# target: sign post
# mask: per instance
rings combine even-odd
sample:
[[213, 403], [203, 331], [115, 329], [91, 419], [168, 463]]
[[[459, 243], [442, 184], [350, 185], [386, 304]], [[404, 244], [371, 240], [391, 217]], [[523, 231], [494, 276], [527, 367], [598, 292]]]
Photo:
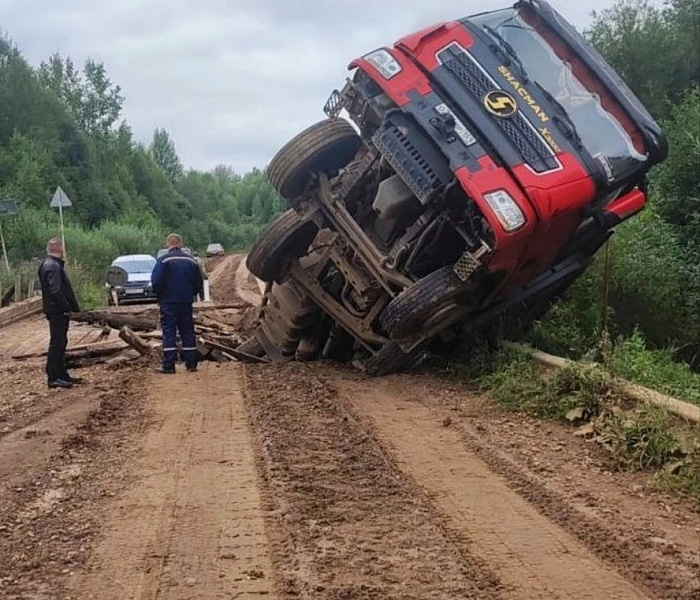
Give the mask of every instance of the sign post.
[[[0, 200], [0, 215], [6, 214], [11, 215], [17, 214], [19, 211], [19, 207], [17, 201], [10, 199], [3, 200]], [[1, 220], [0, 223], [0, 241], [5, 265], [8, 272], [11, 272], [8, 255], [7, 254], [6, 245]]]
[[70, 200], [60, 186], [58, 186], [53, 196], [50, 207], [59, 209], [59, 214], [61, 234], [61, 239], [64, 252], [64, 261], [66, 258], [67, 254], [65, 242], [63, 218], [62, 211], [63, 207], [68, 207], [72, 205]]

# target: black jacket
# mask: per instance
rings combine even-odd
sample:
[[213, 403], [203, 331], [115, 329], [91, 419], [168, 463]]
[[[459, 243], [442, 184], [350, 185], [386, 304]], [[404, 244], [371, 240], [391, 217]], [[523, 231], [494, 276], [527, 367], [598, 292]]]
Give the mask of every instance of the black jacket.
[[79, 306], [70, 282], [64, 270], [64, 261], [52, 256], [46, 256], [39, 265], [38, 274], [41, 286], [44, 313], [48, 316], [53, 316], [75, 312], [79, 312]]

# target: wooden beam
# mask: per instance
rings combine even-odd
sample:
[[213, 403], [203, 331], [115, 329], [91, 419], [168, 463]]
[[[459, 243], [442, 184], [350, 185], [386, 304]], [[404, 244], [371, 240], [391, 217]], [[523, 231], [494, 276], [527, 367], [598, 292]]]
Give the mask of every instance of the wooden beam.
[[145, 356], [150, 355], [152, 351], [152, 348], [147, 341], [134, 332], [129, 326], [123, 326], [120, 330], [119, 337], [136, 350], [140, 355]]

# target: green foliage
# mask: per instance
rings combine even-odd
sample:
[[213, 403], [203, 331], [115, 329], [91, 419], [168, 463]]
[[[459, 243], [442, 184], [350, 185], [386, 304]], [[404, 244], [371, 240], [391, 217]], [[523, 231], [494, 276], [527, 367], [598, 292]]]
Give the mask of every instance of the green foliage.
[[631, 337], [618, 341], [606, 362], [607, 367], [615, 374], [650, 388], [680, 399], [700, 405], [700, 374], [692, 372], [688, 365], [677, 360], [673, 351], [668, 349], [649, 350], [643, 337], [639, 331], [635, 331]]
[[174, 183], [182, 177], [183, 172], [182, 165], [176, 151], [174, 143], [165, 129], [155, 129], [153, 139], [149, 151], [154, 161], [158, 165], [169, 180]]
[[[667, 492], [673, 492], [688, 496], [694, 500], [700, 510], [700, 445], [696, 445], [684, 458], [667, 464], [656, 476], [654, 482], [657, 488]], [[695, 435], [695, 440], [700, 439], [700, 431], [696, 430]]]
[[[534, 360], [522, 353], [511, 351], [500, 355], [491, 366], [493, 370], [480, 378], [480, 383], [493, 399], [507, 407], [524, 411], [539, 416], [563, 421], [570, 420], [588, 420], [600, 413], [602, 404], [613, 388], [613, 384], [609, 375], [597, 365], [593, 363], [572, 363], [557, 371], [550, 377], [543, 377], [541, 369]], [[572, 418], [573, 410], [576, 416]]]
[[629, 470], [639, 470], [663, 466], [674, 458], [679, 458], [682, 454], [678, 439], [671, 428], [667, 412], [659, 407], [649, 405], [630, 412], [611, 413], [606, 420], [598, 425], [602, 437], [600, 441], [608, 446], [620, 465]]
[[665, 128], [669, 141], [670, 152], [669, 159], [659, 167], [655, 174], [654, 182], [657, 192], [656, 205], [661, 216], [675, 227], [684, 243], [696, 243], [696, 252], [699, 247], [697, 242], [700, 238], [700, 88], [696, 87], [672, 110], [670, 118], [665, 122]]
[[76, 69], [70, 58], [63, 59], [59, 54], [53, 54], [47, 62], [42, 62], [37, 74], [41, 83], [47, 88], [54, 92], [71, 114], [82, 130], [89, 133], [104, 134], [110, 132], [120, 115], [124, 99], [120, 94], [120, 86], [113, 86], [107, 75], [103, 65], [90, 59], [86, 61], [83, 74]]
[[610, 8], [593, 14], [593, 24], [585, 34], [614, 67], [651, 112], [658, 118], [666, 117], [674, 103], [680, 100], [686, 90], [698, 84], [700, 58], [698, 52], [697, 36], [700, 4], [691, 0], [668, 0], [666, 10], [657, 9], [646, 0], [619, 0]]
[[[652, 484], [665, 490], [688, 495], [700, 504], [700, 430], [677, 426], [664, 409], [651, 405], [637, 404], [624, 397], [616, 387], [610, 374], [599, 365], [592, 363], [573, 363], [553, 373], [544, 370], [525, 354], [509, 350], [486, 355], [479, 353], [475, 371], [470, 370], [469, 378], [476, 376], [481, 388], [495, 401], [509, 409], [577, 425], [585, 424], [577, 433], [590, 437], [608, 451], [619, 468], [626, 470], [651, 470], [653, 474]], [[635, 339], [635, 355], [643, 351]]]

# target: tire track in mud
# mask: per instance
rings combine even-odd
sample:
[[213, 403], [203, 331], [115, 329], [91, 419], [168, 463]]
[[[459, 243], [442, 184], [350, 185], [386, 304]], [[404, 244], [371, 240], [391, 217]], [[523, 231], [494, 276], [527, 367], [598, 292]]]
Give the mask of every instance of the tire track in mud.
[[411, 600], [450, 599], [494, 600], [503, 598], [503, 587], [485, 562], [472, 555], [468, 544], [454, 537], [423, 494], [395, 466], [363, 424], [352, 418], [336, 395], [302, 364], [246, 366], [246, 392], [258, 439], [261, 467], [267, 488], [276, 569], [282, 598]]
[[545, 517], [509, 487], [507, 480], [497, 475], [472, 451], [464, 444], [460, 433], [421, 403], [407, 401], [405, 387], [388, 385], [383, 382], [362, 382], [340, 376], [332, 380], [341, 397], [369, 426], [375, 428], [382, 443], [392, 451], [400, 468], [416, 479], [417, 484], [430, 492], [436, 507], [451, 523], [458, 535], [469, 540], [478, 555], [490, 564], [508, 587], [508, 597], [520, 600], [595, 600], [603, 598], [613, 600], [641, 600], [648, 597], [594, 556], [583, 545]]
[[102, 542], [94, 553], [87, 569], [73, 584], [73, 596], [82, 600], [163, 600], [252, 598], [263, 597], [275, 600], [274, 585], [255, 466], [254, 451], [242, 394], [241, 365], [216, 366], [204, 362], [197, 374], [183, 373], [151, 380], [148, 407], [153, 413], [152, 422], [134, 467], [133, 484], [126, 489], [108, 513]]
[[492, 473], [503, 478], [511, 489], [537, 509], [545, 518], [561, 527], [598, 557], [614, 567], [627, 579], [660, 600], [700, 600], [700, 517], [690, 503], [653, 493], [639, 494], [647, 477], [641, 474], [615, 472], [601, 468], [608, 457], [602, 450], [573, 437], [569, 429], [514, 413], [505, 413], [475, 395], [465, 384], [426, 374], [409, 374], [361, 383], [356, 373], [334, 373], [330, 377], [340, 385], [369, 385], [374, 397], [383, 394], [411, 405], [418, 404], [428, 409], [435, 423], [447, 419], [460, 438], [462, 448], [482, 461]]

